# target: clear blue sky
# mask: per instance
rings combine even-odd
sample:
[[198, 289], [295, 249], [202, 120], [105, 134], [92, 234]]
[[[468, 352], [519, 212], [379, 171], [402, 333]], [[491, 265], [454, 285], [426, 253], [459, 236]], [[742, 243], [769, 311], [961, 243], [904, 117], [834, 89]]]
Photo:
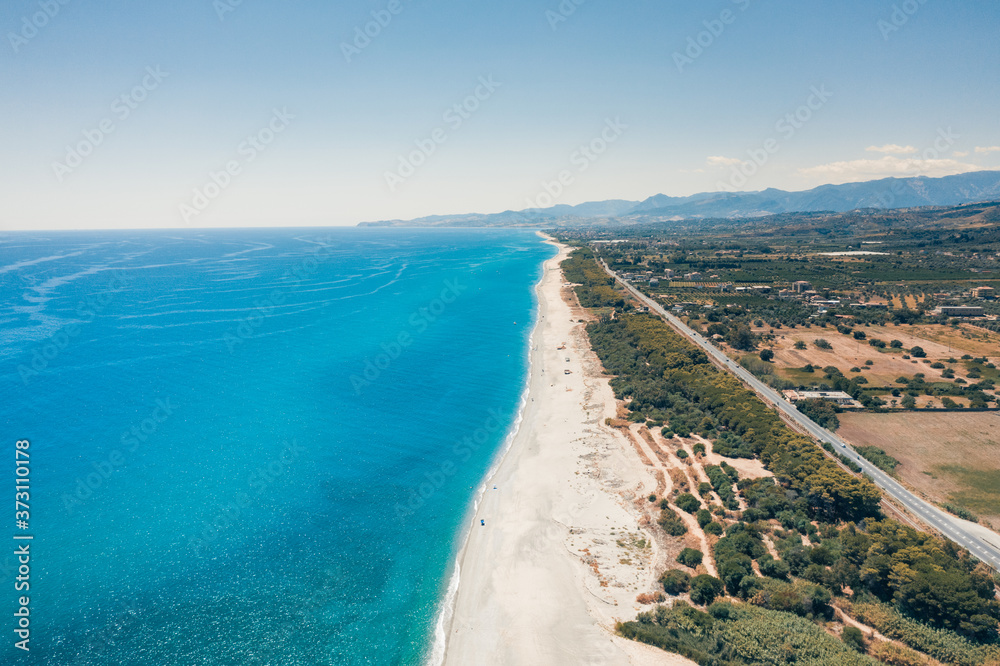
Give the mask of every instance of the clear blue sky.
[[[0, 51], [1, 229], [50, 228], [352, 224], [358, 221], [527, 208], [530, 202], [548, 203], [542, 183], [565, 177], [550, 201], [569, 204], [612, 198], [641, 199], [656, 193], [683, 195], [715, 189], [793, 189], [893, 175], [940, 175], [1000, 166], [1000, 8], [994, 0], [841, 0], [715, 0], [697, 3], [564, 1], [565, 17], [558, 1], [363, 1], [178, 0], [168, 3], [80, 0], [8, 0], [4, 5]], [[368, 44], [345, 56], [343, 45], [390, 6], [397, 10]], [[732, 174], [753, 153], [767, 156], [745, 180]], [[435, 150], [401, 167], [400, 158], [417, 150], [416, 140]], [[679, 66], [675, 54], [688, 50], [690, 37], [705, 46]], [[592, 141], [605, 152], [588, 156], [577, 150]], [[478, 91], [467, 110], [447, 112]], [[798, 110], [801, 120], [778, 122]]]

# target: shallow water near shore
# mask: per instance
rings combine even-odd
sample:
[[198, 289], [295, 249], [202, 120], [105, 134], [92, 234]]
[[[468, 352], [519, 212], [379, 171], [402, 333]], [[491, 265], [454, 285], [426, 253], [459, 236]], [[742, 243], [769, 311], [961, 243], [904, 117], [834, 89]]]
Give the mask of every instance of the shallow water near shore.
[[[31, 440], [31, 651], [27, 656], [7, 642], [4, 660], [43, 664], [412, 664], [426, 659], [469, 503], [515, 420], [526, 378], [528, 342], [534, 319], [534, 286], [552, 249], [531, 231], [300, 229], [282, 230], [23, 233], [0, 235], [0, 410], [10, 450], [18, 438]], [[13, 545], [0, 554], [0, 586], [13, 591]]]

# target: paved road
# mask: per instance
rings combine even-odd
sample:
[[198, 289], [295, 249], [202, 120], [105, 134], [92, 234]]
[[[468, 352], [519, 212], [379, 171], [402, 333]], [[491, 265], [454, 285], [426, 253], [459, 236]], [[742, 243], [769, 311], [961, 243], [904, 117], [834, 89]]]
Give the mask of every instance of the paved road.
[[966, 548], [979, 559], [1000, 572], [1000, 549], [987, 542], [965, 528], [948, 514], [913, 494], [888, 475], [862, 457], [842, 439], [816, 423], [800, 412], [773, 389], [762, 382], [675, 316], [624, 280], [601, 261], [604, 269], [638, 299], [666, 320], [754, 390], [757, 394], [780, 410], [820, 441], [830, 443], [858, 464], [866, 475], [886, 493], [908, 509], [912, 515], [958, 544]]

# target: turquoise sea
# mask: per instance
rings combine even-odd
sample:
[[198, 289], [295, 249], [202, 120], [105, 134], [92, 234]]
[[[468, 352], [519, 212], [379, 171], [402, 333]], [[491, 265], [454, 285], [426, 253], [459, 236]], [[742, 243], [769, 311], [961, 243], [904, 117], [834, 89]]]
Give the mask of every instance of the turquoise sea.
[[[9, 461], [0, 493], [10, 515], [0, 518], [0, 601], [4, 606], [2, 663], [106, 665], [223, 664], [419, 664], [430, 659], [438, 619], [474, 496], [521, 409], [540, 263], [554, 252], [530, 231], [294, 229], [14, 233], [0, 234], [0, 455]], [[30, 495], [27, 530], [15, 526], [15, 446], [28, 439]], [[30, 653], [14, 647], [19, 596], [30, 595]], [[17, 592], [15, 547], [30, 542], [29, 592]]]

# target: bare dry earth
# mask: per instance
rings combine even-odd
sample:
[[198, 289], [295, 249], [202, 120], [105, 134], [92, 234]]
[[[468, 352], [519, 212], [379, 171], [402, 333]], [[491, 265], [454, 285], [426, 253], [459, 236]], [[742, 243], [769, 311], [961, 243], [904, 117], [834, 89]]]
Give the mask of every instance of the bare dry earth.
[[[837, 367], [847, 376], [851, 367], [863, 368], [863, 375], [875, 386], [893, 384], [898, 376], [911, 376], [918, 372], [924, 373], [928, 382], [942, 380], [941, 369], [932, 369], [924, 360], [931, 362], [951, 358], [957, 358], [966, 353], [975, 355], [1000, 356], [1000, 346], [990, 346], [988, 353], [980, 350], [980, 345], [974, 345], [953, 331], [938, 334], [940, 342], [916, 335], [927, 333], [923, 330], [943, 327], [874, 326], [862, 328], [869, 338], [876, 338], [889, 342], [894, 339], [902, 342], [905, 349], [881, 352], [869, 345], [867, 339], [858, 341], [831, 328], [789, 329], [776, 329], [774, 346], [776, 366], [785, 369], [797, 369], [809, 364], [820, 368], [832, 365]], [[926, 359], [902, 359], [914, 345], [922, 347], [928, 355]], [[820, 338], [827, 340], [833, 347], [829, 350], [818, 349], [813, 342]], [[965, 377], [965, 368], [960, 364], [949, 365], [956, 373], [956, 377]], [[794, 343], [802, 340], [807, 346], [805, 350], [794, 349]], [[870, 359], [873, 366], [865, 368], [864, 363]], [[956, 347], [961, 342], [964, 347]]]
[[1000, 414], [993, 412], [908, 412], [896, 414], [848, 413], [840, 414], [841, 427], [838, 434], [856, 445], [878, 446], [901, 462], [897, 472], [902, 480], [937, 502], [952, 502], [969, 509], [1000, 528]]

